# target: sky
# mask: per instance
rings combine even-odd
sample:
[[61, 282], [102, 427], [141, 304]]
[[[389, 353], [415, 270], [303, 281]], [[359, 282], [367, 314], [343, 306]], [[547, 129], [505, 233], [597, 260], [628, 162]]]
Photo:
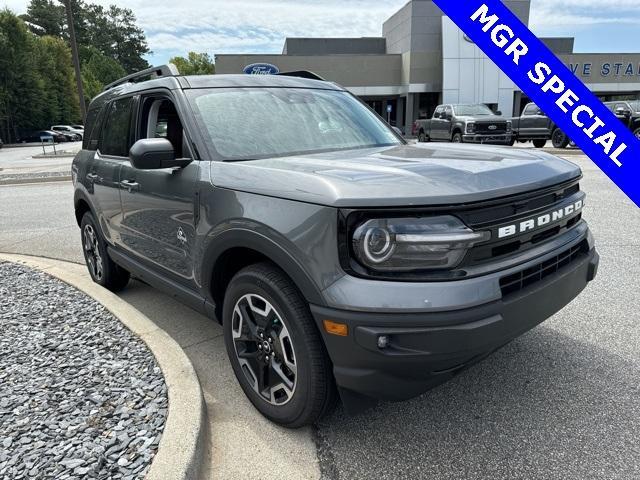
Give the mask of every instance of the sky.
[[[281, 53], [285, 37], [355, 37], [380, 36], [383, 22], [405, 4], [406, 0], [372, 1], [368, 0], [155, 0], [84, 0], [91, 3], [114, 4], [131, 8], [137, 17], [138, 23], [145, 31], [152, 54], [147, 58], [151, 64], [162, 64], [174, 55], [185, 55], [188, 51], [205, 52], [213, 56], [220, 53]], [[595, 53], [614, 53], [640, 52], [640, 46], [636, 40], [640, 17], [640, 0], [532, 0], [530, 28], [539, 36], [572, 36], [576, 38], [576, 52]], [[0, 0], [0, 8], [7, 7], [17, 13], [25, 13], [29, 0]]]

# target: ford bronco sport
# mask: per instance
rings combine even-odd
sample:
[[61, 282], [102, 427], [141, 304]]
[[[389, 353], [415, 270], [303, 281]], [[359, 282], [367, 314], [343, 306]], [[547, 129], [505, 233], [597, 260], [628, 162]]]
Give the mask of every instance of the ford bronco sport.
[[114, 291], [124, 288], [132, 274], [222, 323], [228, 356], [242, 389], [258, 410], [272, 421], [294, 428], [321, 418], [339, 396], [348, 411], [355, 411], [378, 400], [402, 400], [416, 396], [456, 375], [557, 312], [576, 297], [595, 276], [599, 259], [590, 230], [582, 217], [585, 197], [579, 186], [581, 171], [576, 165], [543, 152], [465, 145], [409, 145], [363, 103], [338, 85], [312, 78], [313, 74], [181, 76], [169, 65], [121, 79], [91, 102], [82, 149], [73, 162], [74, 204], [88, 269], [94, 281]]

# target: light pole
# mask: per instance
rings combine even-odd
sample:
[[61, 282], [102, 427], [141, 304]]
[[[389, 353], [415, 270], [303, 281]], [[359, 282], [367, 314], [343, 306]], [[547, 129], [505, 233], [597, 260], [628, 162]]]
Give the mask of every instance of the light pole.
[[86, 109], [83, 86], [78, 51], [75, 34], [72, 10], [71, 7], [71, 0], [60, 0], [65, 6], [67, 18], [69, 37], [72, 53], [72, 57], [74, 65], [80, 106], [80, 110], [83, 124], [85, 123], [86, 117]]

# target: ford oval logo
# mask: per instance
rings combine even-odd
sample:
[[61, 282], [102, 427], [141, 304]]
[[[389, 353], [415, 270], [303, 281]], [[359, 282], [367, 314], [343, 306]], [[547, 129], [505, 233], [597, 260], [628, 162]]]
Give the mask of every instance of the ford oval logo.
[[278, 67], [274, 65], [266, 63], [255, 63], [245, 67], [243, 71], [245, 74], [254, 75], [277, 75], [280, 71]]
[[487, 128], [490, 130], [497, 130], [497, 126], [495, 125], [491, 125]]

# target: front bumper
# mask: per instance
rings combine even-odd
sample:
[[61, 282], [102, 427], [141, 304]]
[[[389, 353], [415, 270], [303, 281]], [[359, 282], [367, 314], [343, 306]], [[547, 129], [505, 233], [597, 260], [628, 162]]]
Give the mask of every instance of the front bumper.
[[497, 134], [493, 135], [489, 134], [463, 134], [463, 141], [466, 143], [476, 143], [499, 144], [509, 144], [513, 138], [513, 133], [509, 133], [505, 134]]
[[[311, 305], [312, 313], [322, 333], [329, 354], [333, 363], [336, 382], [344, 398], [354, 395], [394, 401], [412, 398], [440, 384], [542, 322], [560, 310], [574, 299], [596, 275], [599, 262], [597, 251], [590, 245], [569, 263], [550, 275], [498, 300], [465, 309], [423, 313], [385, 313], [348, 311]], [[322, 326], [325, 319], [348, 324], [349, 336], [341, 337], [327, 334]], [[389, 342], [387, 348], [378, 348], [378, 338], [385, 335]]]

